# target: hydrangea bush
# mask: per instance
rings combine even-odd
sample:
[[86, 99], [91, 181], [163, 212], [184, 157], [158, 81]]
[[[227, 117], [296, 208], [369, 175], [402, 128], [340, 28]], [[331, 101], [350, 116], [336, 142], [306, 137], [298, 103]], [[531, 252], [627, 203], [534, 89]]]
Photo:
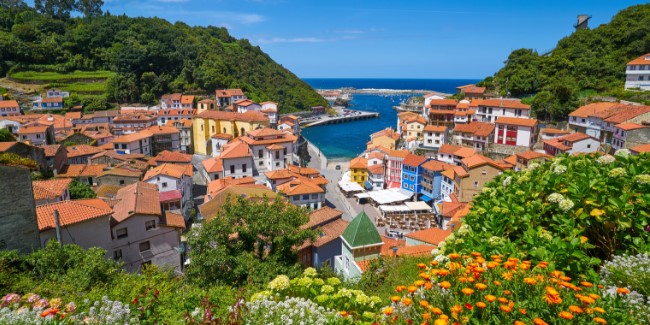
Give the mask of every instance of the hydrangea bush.
[[650, 155], [631, 156], [624, 150], [614, 156], [604, 155], [589, 155], [557, 157], [543, 164], [531, 163], [528, 169], [518, 172], [509, 171], [491, 181], [474, 200], [472, 208], [461, 228], [434, 252], [439, 262], [444, 261], [445, 252], [456, 251], [463, 253], [479, 251], [487, 255], [502, 254], [541, 261], [552, 261], [553, 266], [572, 274], [587, 274], [591, 277], [596, 277], [594, 267], [618, 254], [633, 254], [650, 251], [650, 237], [648, 233], [650, 221]]
[[610, 261], [605, 262], [600, 271], [600, 275], [603, 283], [607, 289], [605, 294], [615, 297], [620, 288], [624, 288], [630, 292], [622, 298], [622, 302], [626, 308], [633, 311], [646, 324], [650, 323], [650, 257], [647, 253], [629, 256], [628, 255], [620, 256], [616, 256]]

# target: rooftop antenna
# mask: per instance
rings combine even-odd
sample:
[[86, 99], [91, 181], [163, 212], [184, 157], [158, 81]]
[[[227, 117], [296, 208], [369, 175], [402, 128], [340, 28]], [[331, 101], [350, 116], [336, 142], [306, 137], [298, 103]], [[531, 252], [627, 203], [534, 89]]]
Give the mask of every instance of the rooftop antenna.
[[588, 24], [588, 20], [592, 18], [592, 16], [590, 15], [585, 14], [581, 14], [577, 16], [577, 22], [574, 26], [575, 29], [578, 30], [585, 29], [589, 29]]

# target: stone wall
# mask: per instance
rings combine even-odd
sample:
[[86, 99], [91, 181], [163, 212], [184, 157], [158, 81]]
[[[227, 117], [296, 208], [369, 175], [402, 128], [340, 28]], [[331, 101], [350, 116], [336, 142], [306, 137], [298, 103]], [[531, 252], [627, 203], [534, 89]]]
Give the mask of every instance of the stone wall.
[[4, 193], [0, 197], [0, 249], [15, 249], [22, 253], [27, 253], [40, 248], [36, 212], [31, 180], [31, 173], [29, 169], [21, 167], [15, 167], [0, 165], [0, 187], [5, 189]]

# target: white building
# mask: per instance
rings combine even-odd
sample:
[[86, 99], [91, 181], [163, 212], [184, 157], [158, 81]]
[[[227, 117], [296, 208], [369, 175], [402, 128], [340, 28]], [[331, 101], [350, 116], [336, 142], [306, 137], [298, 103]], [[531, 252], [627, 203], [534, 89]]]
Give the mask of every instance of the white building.
[[152, 184], [157, 185], [160, 195], [159, 202], [168, 202], [169, 209], [180, 209], [186, 217], [189, 217], [189, 209], [191, 205], [192, 191], [192, 164], [184, 165], [165, 163], [148, 170], [142, 181]]
[[500, 117], [522, 118], [523, 119], [530, 118], [530, 106], [522, 103], [520, 100], [512, 99], [479, 99], [477, 100], [473, 100], [470, 104], [470, 108], [476, 110], [476, 119], [481, 122], [489, 122], [493, 123]]
[[223, 169], [223, 177], [241, 178], [246, 177], [252, 177], [254, 170], [252, 152], [248, 145], [239, 138], [238, 138], [224, 146], [223, 150], [219, 156], [222, 161]]
[[445, 126], [426, 125], [423, 131], [424, 135], [424, 139], [422, 145], [423, 147], [431, 149], [439, 149], [443, 144], [447, 143], [449, 136], [449, 129]]
[[243, 99], [236, 102], [235, 101], [234, 107], [235, 105], [235, 110], [240, 113], [244, 113], [248, 111], [260, 111], [262, 107], [261, 105], [254, 102], [248, 99]]
[[247, 133], [246, 136], [238, 138], [242, 141], [247, 144], [251, 151], [254, 162], [254, 168], [260, 174], [269, 171], [277, 170], [286, 168], [293, 163], [298, 161], [297, 153], [297, 137], [289, 133], [269, 128], [261, 128]]
[[115, 152], [121, 154], [142, 154], [146, 156], [152, 156], [151, 139], [153, 135], [146, 131], [141, 131], [141, 132], [125, 135], [115, 139], [114, 138], [112, 142]]
[[547, 155], [556, 156], [561, 154], [592, 153], [598, 151], [600, 147], [600, 141], [596, 138], [595, 138], [583, 133], [577, 132], [565, 136], [544, 141], [544, 149]]
[[277, 125], [278, 119], [278, 107], [277, 109], [278, 104], [274, 102], [270, 101], [268, 101], [260, 103], [261, 107], [261, 112], [267, 115], [268, 119], [269, 117], [270, 125], [273, 127]]
[[314, 210], [319, 209], [325, 205], [325, 190], [309, 180], [298, 178], [288, 182], [277, 186], [277, 191], [289, 199], [289, 202], [297, 206], [305, 207]]
[[536, 141], [538, 132], [538, 122], [536, 119], [524, 118], [502, 117], [498, 117], [495, 122], [496, 126], [494, 134], [494, 144], [502, 144], [514, 146], [520, 146], [532, 148]]
[[650, 52], [627, 63], [626, 70], [626, 74], [625, 89], [631, 89], [650, 90]]

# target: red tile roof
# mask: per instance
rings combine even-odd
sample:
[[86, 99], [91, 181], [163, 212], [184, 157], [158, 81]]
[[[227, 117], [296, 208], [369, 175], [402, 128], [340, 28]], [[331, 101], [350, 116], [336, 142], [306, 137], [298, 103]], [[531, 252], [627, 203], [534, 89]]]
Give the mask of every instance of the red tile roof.
[[1, 100], [0, 103], [0, 108], [12, 108], [19, 107], [19, 105], [17, 101], [15, 100]]
[[563, 141], [567, 141], [572, 143], [578, 141], [584, 140], [585, 139], [590, 138], [592, 137], [584, 133], [578, 132], [576, 132], [574, 133], [557, 138], [558, 140]]
[[627, 63], [627, 65], [650, 65], [650, 53], [647, 53]]
[[444, 144], [439, 148], [438, 153], [441, 154], [453, 154], [457, 151], [462, 148], [462, 147], [455, 145], [448, 144]]
[[155, 184], [150, 184], [143, 182], [136, 182], [136, 183], [128, 185], [119, 190], [116, 197], [119, 201], [114, 207], [114, 211], [113, 218], [119, 223], [136, 214], [160, 216], [161, 215], [161, 211], [158, 188]]
[[451, 167], [453, 167], [452, 166], [446, 163], [436, 160], [430, 160], [422, 165], [422, 168], [426, 169], [430, 171], [442, 171]]
[[24, 134], [30, 134], [43, 133], [47, 132], [47, 131], [50, 126], [48, 125], [30, 124], [32, 125], [24, 125], [18, 130], [17, 134], [21, 135]]
[[567, 134], [571, 133], [569, 131], [552, 128], [542, 128], [540, 132], [542, 133], [553, 134]]
[[437, 228], [428, 229], [412, 232], [404, 236], [413, 239], [433, 245], [437, 245], [441, 242], [445, 240], [453, 231], [451, 229], [445, 230]]
[[650, 144], [644, 144], [640, 145], [630, 148], [630, 150], [639, 153], [639, 154], [642, 153], [650, 152]]
[[159, 200], [161, 203], [165, 202], [181, 200], [182, 198], [182, 194], [180, 190], [170, 190], [172, 191], [159, 192]]
[[222, 159], [230, 159], [248, 157], [252, 157], [252, 154], [248, 144], [242, 141], [238, 141], [237, 139], [223, 146], [223, 150], [219, 156]]
[[67, 153], [67, 157], [70, 158], [80, 157], [92, 155], [105, 151], [105, 150], [98, 147], [95, 147], [87, 145], [78, 145], [76, 146], [66, 147]]
[[605, 118], [604, 122], [614, 123], [616, 124], [625, 122], [632, 119], [636, 117], [650, 112], [650, 106], [638, 106], [626, 105], [624, 106], [617, 107], [617, 111], [616, 111], [609, 117]]
[[288, 196], [296, 195], [324, 193], [325, 192], [321, 187], [317, 185], [305, 178], [301, 178], [299, 179], [295, 179], [291, 181], [277, 186], [277, 190], [283, 193]]
[[514, 118], [512, 117], [498, 117], [496, 121], [494, 122], [497, 124], [504, 124], [520, 126], [529, 127], [533, 127], [537, 125], [539, 120], [535, 119]]
[[580, 107], [575, 110], [568, 115], [572, 117], [577, 117], [586, 118], [592, 116], [596, 114], [600, 114], [610, 111], [613, 107], [618, 105], [618, 103], [612, 102], [594, 102], [596, 103], [591, 103]]
[[445, 126], [439, 126], [431, 125], [427, 125], [426, 127], [425, 125], [424, 131], [431, 132], [441, 132], [443, 133], [447, 131], [447, 127]]
[[251, 137], [261, 137], [278, 136], [282, 136], [287, 135], [282, 131], [266, 127], [264, 128], [258, 129], [248, 132], [247, 135]]
[[182, 165], [165, 163], [158, 166], [147, 171], [143, 179], [145, 181], [157, 176], [164, 175], [172, 177], [178, 179], [182, 179], [183, 175], [191, 177], [192, 164]]
[[640, 124], [629, 122], [625, 122], [616, 125], [614, 126], [625, 131], [627, 131], [645, 128], [648, 127]]
[[34, 197], [35, 200], [40, 200], [53, 199], [61, 197], [72, 181], [72, 178], [61, 178], [59, 179], [41, 180], [33, 181], [32, 185]]
[[185, 221], [182, 215], [174, 213], [167, 211], [166, 213], [165, 211], [164, 221], [163, 223], [167, 226], [176, 228], [185, 229], [186, 227]]
[[212, 157], [201, 162], [203, 166], [207, 173], [212, 173], [223, 172], [223, 161], [218, 157]]
[[495, 124], [484, 122], [471, 122], [467, 124], [458, 124], [454, 129], [454, 133], [468, 133], [473, 134], [480, 137], [488, 137], [493, 133], [495, 128]]
[[527, 151], [525, 152], [521, 152], [514, 155], [523, 159], [528, 160], [543, 158], [551, 158], [551, 156], [544, 153], [533, 151]]
[[572, 148], [570, 147], [565, 145], [561, 139], [559, 138], [554, 138], [552, 139], [551, 139], [543, 141], [544, 144], [555, 148], [558, 149], [563, 152], [568, 150]]
[[164, 162], [173, 163], [191, 163], [192, 159], [192, 155], [173, 151], [165, 150], [160, 152], [157, 156], [153, 158], [156, 162], [161, 163], [166, 163]]
[[402, 165], [414, 166], [418, 166], [424, 163], [427, 159], [427, 158], [423, 156], [419, 156], [412, 154], [408, 154], [404, 160]]
[[366, 158], [362, 157], [358, 157], [353, 159], [350, 161], [350, 168], [363, 169], [367, 169], [368, 167], [368, 161]]
[[61, 146], [62, 145], [56, 144], [54, 145], [45, 145], [40, 147], [44, 149], [45, 155], [47, 157], [54, 157], [58, 151]]
[[341, 211], [326, 206], [324, 207], [313, 211], [309, 214], [310, 220], [302, 227], [307, 228], [313, 228], [324, 224], [329, 223], [337, 219], [340, 219], [342, 215]]
[[210, 200], [209, 197], [213, 197], [219, 192], [229, 186], [232, 185], [249, 184], [247, 185], [255, 184], [256, 180], [252, 177], [244, 177], [235, 179], [231, 177], [225, 177], [225, 178], [214, 180], [208, 183], [207, 189], [206, 202]]
[[372, 174], [383, 174], [384, 172], [384, 166], [380, 164], [376, 164], [368, 167], [368, 171]]
[[39, 231], [44, 231], [50, 229], [55, 229], [54, 210], [58, 210], [60, 218], [60, 225], [64, 227], [85, 221], [103, 217], [107, 218], [114, 212], [102, 199], [84, 199], [86, 200], [68, 201], [64, 201], [38, 206], [36, 208], [37, 219]]

